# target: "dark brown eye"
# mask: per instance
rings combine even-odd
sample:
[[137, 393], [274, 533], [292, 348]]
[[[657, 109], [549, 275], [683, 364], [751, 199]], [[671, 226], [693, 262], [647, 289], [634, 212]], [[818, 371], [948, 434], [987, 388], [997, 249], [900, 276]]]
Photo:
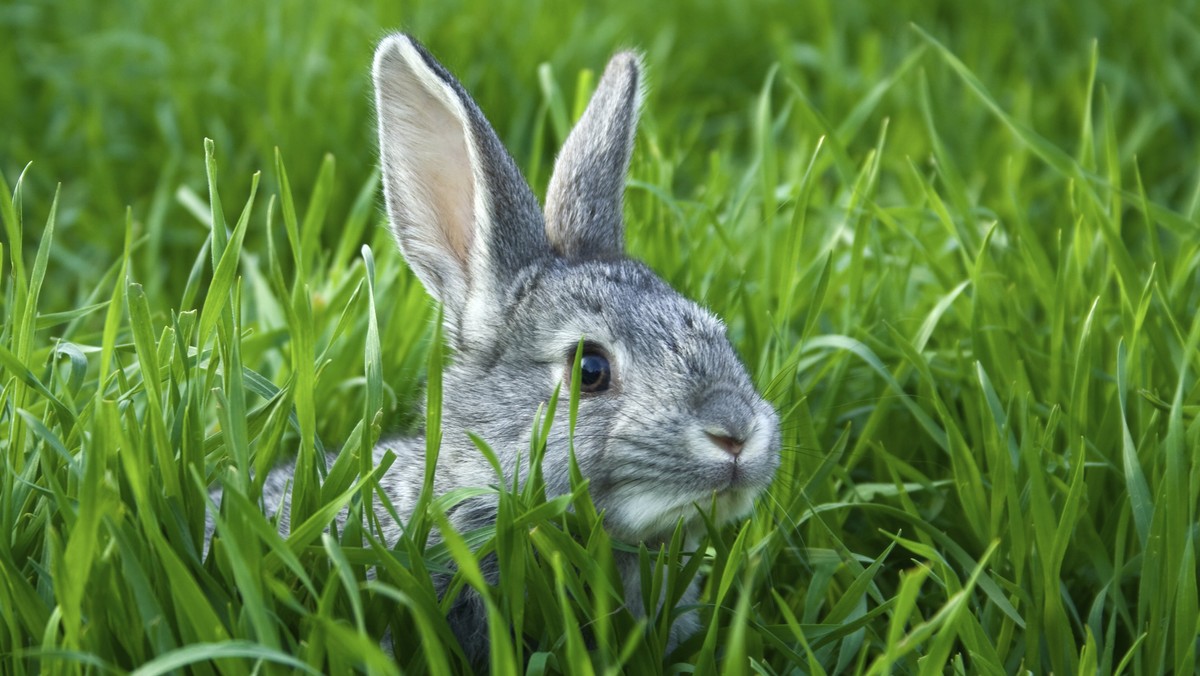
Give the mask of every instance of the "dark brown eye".
[[608, 358], [597, 350], [585, 348], [580, 363], [580, 392], [585, 393], [595, 393], [607, 390], [611, 381], [611, 368]]

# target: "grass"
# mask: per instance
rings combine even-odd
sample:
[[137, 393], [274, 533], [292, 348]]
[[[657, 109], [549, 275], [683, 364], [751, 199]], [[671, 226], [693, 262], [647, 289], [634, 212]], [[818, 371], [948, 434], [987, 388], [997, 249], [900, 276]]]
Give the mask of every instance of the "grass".
[[[3, 319], [0, 346], [0, 672], [453, 672], [463, 667], [429, 577], [456, 568], [452, 591], [485, 586], [474, 561], [494, 552], [505, 574], [488, 595], [494, 672], [1018, 673], [1195, 673], [1198, 664], [1197, 507], [1200, 502], [1200, 227], [1200, 102], [1191, 77], [1200, 67], [1196, 2], [1156, 3], [790, 3], [766, 1], [637, 8], [530, 3], [322, 4], [299, 12], [259, 3], [8, 3], [0, 8], [0, 195]], [[686, 558], [681, 541], [642, 554], [648, 599], [677, 597], [695, 575], [705, 579], [700, 633], [667, 655], [668, 612], [639, 622], [620, 610], [610, 542], [583, 490], [547, 501], [536, 483], [501, 487], [496, 527], [423, 546], [448, 506], [472, 494], [434, 497], [397, 548], [386, 550], [361, 518], [334, 535], [325, 528], [342, 507], [363, 515], [379, 472], [363, 453], [384, 430], [424, 428], [437, 438], [443, 360], [434, 310], [381, 226], [366, 72], [374, 39], [400, 25], [424, 38], [474, 92], [540, 193], [555, 151], [607, 54], [630, 43], [645, 49], [652, 82], [627, 195], [629, 247], [674, 285], [726, 317], [735, 344], [783, 419], [785, 455], [777, 482], [746, 525], [710, 532], [699, 557]], [[296, 453], [294, 533], [284, 540], [256, 507], [263, 470]], [[228, 500], [211, 553], [202, 544], [209, 485], [222, 483]], [[378, 647], [390, 630], [395, 661]], [[316, 459], [340, 448], [328, 471]]]

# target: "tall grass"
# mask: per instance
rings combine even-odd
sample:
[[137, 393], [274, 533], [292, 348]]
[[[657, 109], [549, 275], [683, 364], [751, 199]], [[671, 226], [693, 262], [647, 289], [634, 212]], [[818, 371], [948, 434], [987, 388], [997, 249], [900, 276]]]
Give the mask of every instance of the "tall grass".
[[[0, 672], [454, 672], [466, 666], [430, 577], [453, 572], [451, 596], [471, 587], [486, 592], [493, 672], [1017, 673], [1194, 673], [1198, 665], [1198, 574], [1200, 298], [1200, 102], [1190, 76], [1200, 70], [1196, 4], [796, 3], [766, 1], [613, 8], [529, 2], [282, 6], [254, 3], [9, 3], [0, 9], [0, 268], [3, 303], [0, 361]], [[691, 558], [681, 536], [659, 549], [641, 548], [644, 605], [667, 610], [639, 621], [623, 611], [610, 542], [578, 476], [571, 494], [547, 501], [537, 480], [432, 498], [394, 549], [379, 542], [368, 505], [386, 502], [367, 451], [385, 431], [422, 428], [437, 445], [444, 353], [431, 304], [380, 225], [366, 66], [374, 39], [397, 26], [422, 36], [475, 93], [538, 190], [607, 53], [631, 44], [645, 49], [652, 81], [626, 199], [629, 246], [674, 285], [724, 316], [737, 349], [783, 418], [785, 456], [777, 481], [746, 524], [711, 531]], [[293, 532], [283, 539], [257, 505], [265, 470], [295, 455]], [[496, 525], [425, 546], [453, 503], [498, 493]], [[702, 630], [668, 654], [669, 625], [683, 611], [699, 614]], [[213, 484], [225, 487], [215, 544], [205, 551], [204, 518]], [[705, 580], [700, 607], [671, 609], [693, 577]], [[503, 573], [495, 587], [483, 580], [476, 561], [494, 554]], [[553, 416], [576, 416], [575, 408], [541, 411], [538, 430]], [[351, 513], [346, 529], [327, 531], [341, 509]]]

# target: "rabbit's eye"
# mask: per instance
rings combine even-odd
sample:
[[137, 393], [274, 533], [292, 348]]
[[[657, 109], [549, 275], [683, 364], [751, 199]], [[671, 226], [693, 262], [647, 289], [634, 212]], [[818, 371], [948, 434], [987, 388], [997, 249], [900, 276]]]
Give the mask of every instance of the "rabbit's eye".
[[585, 393], [595, 393], [607, 390], [611, 381], [611, 367], [608, 359], [602, 354], [597, 351], [589, 350], [582, 355], [580, 363], [580, 392]]

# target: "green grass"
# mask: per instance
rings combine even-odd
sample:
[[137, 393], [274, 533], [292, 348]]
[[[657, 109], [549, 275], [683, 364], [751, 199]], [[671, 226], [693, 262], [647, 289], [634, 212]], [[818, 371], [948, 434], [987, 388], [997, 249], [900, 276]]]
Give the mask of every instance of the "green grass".
[[[494, 552], [505, 574], [488, 596], [494, 672], [905, 673], [1195, 673], [1200, 662], [1197, 544], [1200, 495], [1200, 92], [1200, 7], [1196, 2], [1055, 4], [702, 2], [640, 9], [531, 2], [386, 3], [296, 8], [224, 0], [204, 3], [9, 2], [0, 7], [0, 285], [0, 672], [448, 672], [463, 668], [429, 575], [458, 567], [451, 591], [484, 586], [474, 560]], [[777, 481], [747, 524], [713, 532], [689, 562], [680, 543], [643, 553], [648, 599], [678, 597], [694, 575], [705, 579], [699, 635], [665, 655], [667, 613], [639, 621], [620, 611], [610, 543], [583, 490], [547, 502], [538, 482], [502, 487], [496, 527], [423, 546], [447, 507], [471, 493], [434, 497], [397, 548], [386, 550], [361, 518], [334, 536], [324, 531], [339, 509], [383, 501], [365, 450], [387, 429], [438, 429], [442, 351], [433, 307], [381, 227], [367, 68], [374, 40], [398, 26], [415, 32], [465, 81], [541, 193], [555, 152], [608, 54], [625, 45], [644, 48], [652, 81], [626, 199], [629, 246], [674, 285], [726, 317], [734, 343], [783, 418], [785, 456]], [[284, 540], [255, 506], [265, 469], [296, 453], [294, 533]], [[209, 485], [227, 487], [217, 545], [201, 554]], [[385, 630], [395, 639], [395, 663], [377, 645]], [[328, 473], [315, 459], [341, 448]]]

